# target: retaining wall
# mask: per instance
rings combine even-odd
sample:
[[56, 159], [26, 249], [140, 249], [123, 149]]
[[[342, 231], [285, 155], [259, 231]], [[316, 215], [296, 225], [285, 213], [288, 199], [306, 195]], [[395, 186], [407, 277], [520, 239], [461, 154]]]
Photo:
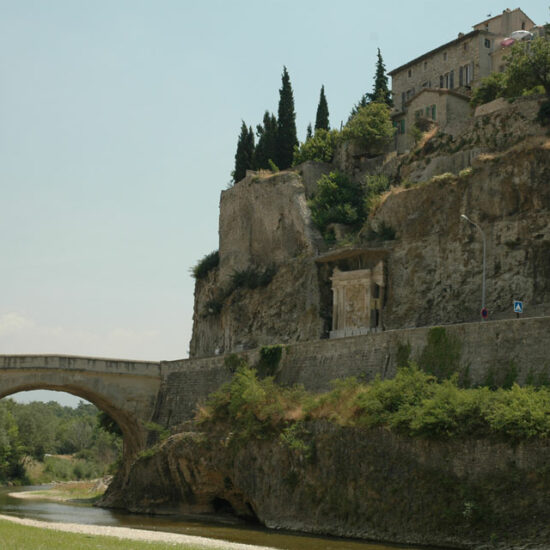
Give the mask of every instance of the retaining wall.
[[[433, 327], [423, 327], [389, 331], [339, 339], [311, 341], [286, 346], [276, 373], [277, 382], [284, 385], [302, 384], [311, 391], [323, 391], [329, 389], [331, 380], [353, 376], [369, 381], [379, 374], [382, 378], [395, 376], [397, 353], [400, 345], [411, 345], [411, 359], [417, 358], [426, 345], [429, 331]], [[447, 334], [458, 339], [461, 345], [460, 365], [468, 368], [472, 383], [482, 383], [490, 369], [497, 374], [507, 369], [513, 364], [517, 370], [519, 383], [524, 383], [530, 371], [535, 375], [546, 369], [550, 369], [550, 317], [458, 324], [445, 326]], [[191, 418], [197, 405], [232, 376], [225, 364], [225, 355], [210, 358], [190, 359], [161, 363], [162, 384], [155, 414], [155, 421], [164, 425], [175, 425]], [[240, 353], [251, 366], [259, 360], [259, 349]]]

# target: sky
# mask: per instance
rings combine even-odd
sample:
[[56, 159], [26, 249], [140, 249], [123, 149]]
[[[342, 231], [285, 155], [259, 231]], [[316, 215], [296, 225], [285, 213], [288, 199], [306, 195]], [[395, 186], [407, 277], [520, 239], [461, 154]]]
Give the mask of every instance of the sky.
[[[468, 31], [476, 23], [518, 5], [484, 0], [443, 1], [297, 0], [95, 0], [0, 0], [0, 354], [68, 354], [158, 361], [186, 358], [192, 327], [194, 281], [188, 271], [202, 257], [218, 247], [218, 209], [220, 192], [229, 185], [241, 120], [253, 126], [261, 122], [265, 109], [276, 113], [283, 66], [288, 68], [294, 93], [299, 139], [304, 140], [307, 124], [314, 121], [321, 85], [325, 86], [332, 127], [339, 127], [362, 94], [372, 89], [378, 47], [388, 71]], [[539, 0], [525, 0], [520, 6], [537, 24], [548, 21], [548, 6]]]

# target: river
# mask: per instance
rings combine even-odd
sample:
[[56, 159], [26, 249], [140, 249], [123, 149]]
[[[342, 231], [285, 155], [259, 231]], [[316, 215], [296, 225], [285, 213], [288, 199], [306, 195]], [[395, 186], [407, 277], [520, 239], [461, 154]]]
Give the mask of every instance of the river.
[[215, 521], [131, 514], [99, 508], [86, 504], [52, 502], [44, 499], [20, 499], [12, 497], [7, 493], [44, 489], [49, 485], [12, 488], [0, 488], [0, 514], [51, 522], [58, 522], [125, 527], [171, 532], [249, 544], [262, 545], [284, 550], [395, 550], [407, 548], [411, 550], [418, 547], [391, 546], [382, 544], [360, 542], [348, 539], [321, 537], [271, 530], [250, 525], [231, 518], [220, 518]]

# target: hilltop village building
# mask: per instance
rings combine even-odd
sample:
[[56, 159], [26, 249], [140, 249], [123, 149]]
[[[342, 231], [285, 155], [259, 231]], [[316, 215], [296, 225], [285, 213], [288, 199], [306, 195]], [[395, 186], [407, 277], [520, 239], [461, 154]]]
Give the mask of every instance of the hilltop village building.
[[426, 53], [391, 71], [394, 106], [392, 117], [396, 131], [396, 148], [399, 154], [407, 151], [414, 143], [409, 131], [419, 118], [435, 121], [448, 133], [453, 134], [459, 131], [463, 123], [470, 114], [469, 100], [473, 89], [492, 72], [503, 70], [508, 46], [513, 41], [507, 40], [514, 31], [536, 31], [535, 24], [519, 7], [513, 10], [506, 9], [500, 15], [492, 17], [473, 26], [473, 31], [466, 34], [460, 33], [457, 38]]

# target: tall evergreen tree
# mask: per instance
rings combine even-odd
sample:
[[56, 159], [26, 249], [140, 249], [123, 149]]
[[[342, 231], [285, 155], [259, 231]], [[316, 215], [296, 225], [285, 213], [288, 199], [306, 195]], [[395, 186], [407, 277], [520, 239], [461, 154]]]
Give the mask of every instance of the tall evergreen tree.
[[306, 134], [306, 141], [307, 141], [313, 137], [313, 132], [311, 123], [309, 123], [307, 127]]
[[373, 88], [373, 93], [367, 94], [370, 101], [374, 101], [386, 103], [390, 108], [393, 107], [393, 102], [391, 96], [391, 92], [388, 88], [388, 78], [386, 74], [385, 66], [381, 55], [380, 48], [378, 48], [376, 68], [374, 83]]
[[385, 103], [389, 108], [393, 107], [393, 101], [391, 96], [391, 92], [388, 88], [388, 78], [385, 71], [385, 66], [381, 54], [380, 49], [378, 48], [376, 68], [372, 93], [365, 93], [353, 108], [348, 119], [348, 123], [350, 121], [360, 108], [365, 106], [373, 101]]
[[257, 126], [256, 136], [259, 138], [255, 149], [253, 165], [255, 169], [270, 168], [269, 161], [270, 160], [274, 162], [277, 156], [277, 133], [278, 129], [276, 116], [266, 111], [263, 118], [263, 124]]
[[235, 168], [233, 174], [233, 181], [237, 182], [244, 178], [246, 174], [246, 170], [253, 168], [254, 144], [254, 134], [251, 127], [247, 127], [243, 120], [241, 127], [241, 131], [238, 140], [237, 148], [235, 156]]
[[320, 97], [316, 115], [315, 130], [322, 129], [326, 130], [330, 130], [329, 121], [329, 115], [328, 104], [326, 99], [323, 85], [320, 92]]
[[278, 110], [277, 154], [276, 163], [279, 169], [285, 169], [291, 167], [293, 159], [294, 148], [298, 143], [295, 119], [294, 99], [289, 76], [286, 67], [284, 67], [282, 78], [282, 86], [280, 90], [280, 96]]

